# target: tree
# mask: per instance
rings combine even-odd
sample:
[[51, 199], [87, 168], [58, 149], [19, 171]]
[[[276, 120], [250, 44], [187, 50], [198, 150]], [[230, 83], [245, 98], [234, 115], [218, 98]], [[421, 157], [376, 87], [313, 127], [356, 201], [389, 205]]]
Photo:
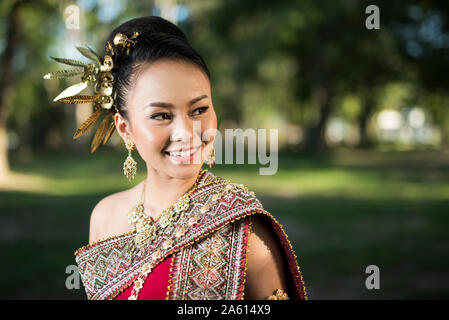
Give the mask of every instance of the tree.
[[6, 119], [9, 103], [10, 105], [10, 93], [12, 89], [14, 76], [13, 65], [13, 58], [16, 52], [19, 39], [19, 31], [21, 26], [20, 21], [20, 9], [30, 0], [17, 0], [12, 3], [6, 15], [6, 38], [4, 51], [1, 57], [0, 90], [0, 180], [6, 179], [10, 172], [10, 168], [8, 158], [8, 144], [6, 132]]

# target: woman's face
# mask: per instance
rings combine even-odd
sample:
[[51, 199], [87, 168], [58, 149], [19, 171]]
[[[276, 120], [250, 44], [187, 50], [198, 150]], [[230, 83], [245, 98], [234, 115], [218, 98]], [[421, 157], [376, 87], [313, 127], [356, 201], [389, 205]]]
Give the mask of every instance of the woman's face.
[[152, 168], [160, 174], [164, 174], [174, 178], [185, 179], [197, 174], [213, 146], [217, 125], [217, 121], [211, 97], [211, 91], [209, 79], [197, 66], [184, 62], [164, 59], [143, 66], [127, 94], [127, 104], [129, 123], [117, 113], [114, 117], [117, 129], [125, 142], [128, 135], [134, 143], [140, 155], [146, 163], [149, 170]]

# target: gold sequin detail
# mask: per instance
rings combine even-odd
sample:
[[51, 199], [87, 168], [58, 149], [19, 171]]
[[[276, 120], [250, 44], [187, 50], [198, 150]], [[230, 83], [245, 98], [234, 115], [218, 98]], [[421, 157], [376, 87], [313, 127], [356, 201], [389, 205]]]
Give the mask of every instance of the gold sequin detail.
[[287, 294], [281, 289], [278, 289], [274, 291], [272, 295], [268, 297], [268, 300], [289, 300], [289, 298]]

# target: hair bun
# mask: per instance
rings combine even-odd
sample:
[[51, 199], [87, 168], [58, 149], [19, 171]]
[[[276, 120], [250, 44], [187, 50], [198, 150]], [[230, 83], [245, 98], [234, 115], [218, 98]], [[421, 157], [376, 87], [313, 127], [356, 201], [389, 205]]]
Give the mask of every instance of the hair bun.
[[174, 24], [160, 17], [154, 16], [147, 16], [145, 17], [137, 18], [129, 20], [113, 30], [110, 35], [107, 41], [112, 44], [115, 36], [120, 33], [130, 37], [134, 32], [138, 32], [140, 36], [147, 38], [151, 38], [154, 34], [167, 34], [175, 36], [180, 38], [185, 41], [187, 41], [187, 38], [183, 32]]

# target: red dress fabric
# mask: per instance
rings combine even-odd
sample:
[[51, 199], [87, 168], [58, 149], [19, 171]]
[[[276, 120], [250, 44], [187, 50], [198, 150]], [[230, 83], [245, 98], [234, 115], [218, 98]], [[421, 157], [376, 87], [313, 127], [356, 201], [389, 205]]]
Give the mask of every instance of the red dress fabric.
[[[172, 263], [175, 256], [171, 255], [154, 268], [152, 272], [148, 276], [142, 288], [139, 293], [138, 298], [140, 300], [166, 300], [171, 271]], [[132, 284], [117, 296], [116, 296], [114, 300], [127, 300], [131, 293], [134, 283]]]

